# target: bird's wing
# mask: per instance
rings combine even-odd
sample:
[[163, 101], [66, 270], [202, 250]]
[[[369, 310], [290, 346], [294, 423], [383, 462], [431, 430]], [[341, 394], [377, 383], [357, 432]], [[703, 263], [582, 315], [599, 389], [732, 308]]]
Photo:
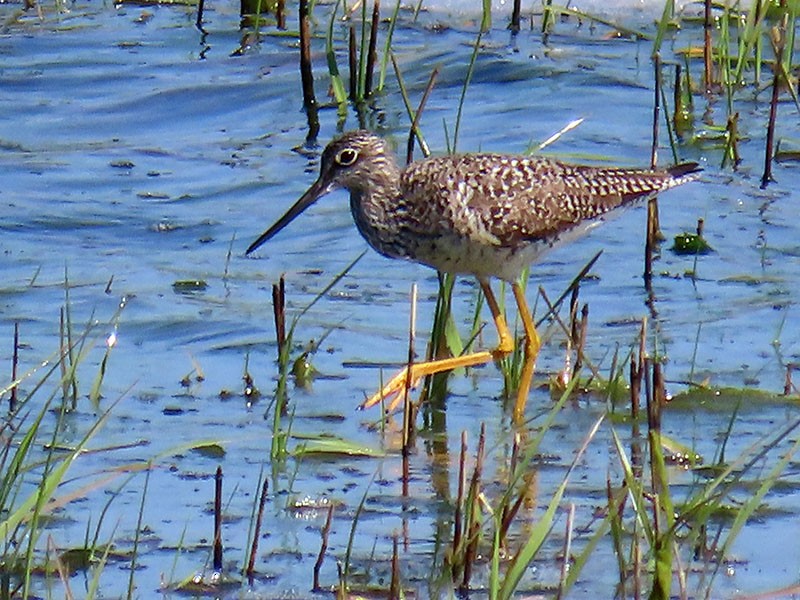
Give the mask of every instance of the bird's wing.
[[689, 180], [697, 170], [696, 165], [681, 165], [670, 170], [646, 170], [573, 166], [545, 159], [486, 154], [444, 157], [412, 164], [404, 174], [404, 194], [418, 209], [438, 216], [438, 220], [424, 219], [429, 224], [448, 232], [475, 238], [496, 246], [516, 246], [530, 241], [554, 237], [584, 222], [598, 219], [608, 212]]

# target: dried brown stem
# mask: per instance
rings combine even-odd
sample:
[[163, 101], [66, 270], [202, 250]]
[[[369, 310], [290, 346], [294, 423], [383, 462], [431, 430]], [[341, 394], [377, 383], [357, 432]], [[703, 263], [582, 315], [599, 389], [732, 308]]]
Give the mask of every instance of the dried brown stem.
[[559, 585], [556, 598], [560, 599], [564, 597], [564, 588], [569, 570], [574, 521], [575, 513], [575, 504], [570, 502], [566, 523], [566, 527], [562, 561]]
[[[429, 97], [439, 73], [439, 67], [437, 66], [432, 71], [424, 92], [414, 116], [411, 126], [408, 140], [406, 161], [409, 165], [413, 160], [414, 139], [416, 138], [420, 145], [424, 157], [430, 156], [430, 151], [419, 130], [419, 122]], [[396, 63], [392, 55], [393, 62], [396, 68]]]
[[358, 79], [357, 52], [357, 43], [355, 25], [351, 24], [348, 35], [348, 57], [349, 79], [349, 96], [352, 102], [357, 99]]
[[16, 383], [17, 379], [19, 356], [19, 323], [15, 321], [14, 330], [13, 346], [12, 367], [11, 379], [13, 386], [10, 391], [9, 408], [9, 412], [13, 414], [16, 410], [17, 404], [17, 394], [18, 392]]
[[391, 566], [391, 577], [388, 597], [391, 600], [396, 600], [401, 598], [400, 588], [399, 569], [398, 542], [397, 537], [395, 534], [393, 537], [393, 548]]
[[[328, 546], [328, 542], [334, 508], [333, 504], [329, 504], [326, 521], [321, 531], [321, 535], [322, 541], [319, 553], [313, 569], [313, 591], [316, 592], [322, 591], [319, 582], [319, 574]], [[340, 580], [341, 578], [341, 571], [340, 573]]]
[[765, 153], [765, 161], [761, 184], [762, 189], [766, 188], [769, 182], [773, 181], [772, 172], [772, 166], [775, 144], [774, 140], [777, 115], [777, 106], [779, 98], [781, 84], [783, 79], [782, 66], [786, 35], [785, 34], [788, 15], [786, 8], [786, 0], [781, 0], [780, 5], [783, 12], [783, 17], [777, 26], [773, 26], [771, 40], [775, 56], [773, 67], [772, 93], [768, 120]]
[[589, 309], [588, 304], [584, 304], [581, 311], [581, 317], [578, 330], [577, 341], [575, 346], [576, 352], [576, 357], [574, 369], [576, 373], [582, 367], [583, 358], [588, 326], [588, 321]]
[[710, 93], [713, 87], [712, 60], [712, 28], [713, 24], [712, 19], [712, 0], [705, 0], [704, 5], [704, 21], [703, 25], [704, 31], [704, 45], [703, 49], [704, 69], [704, 84], [707, 93]]
[[577, 317], [579, 294], [579, 285], [573, 286], [573, 288], [570, 300], [569, 322], [570, 330], [569, 329], [570, 340], [573, 346], [577, 345], [578, 333], [578, 326]]
[[215, 475], [214, 515], [213, 562], [214, 571], [221, 572], [223, 564], [223, 549], [221, 537], [222, 517], [222, 482], [223, 478], [221, 466], [218, 466]]
[[652, 128], [652, 135], [651, 156], [650, 165], [651, 169], [655, 169], [657, 164], [658, 152], [658, 143], [659, 123], [661, 107], [661, 63], [660, 54], [656, 53], [653, 58], [654, 62], [654, 102]]
[[468, 497], [471, 503], [467, 508], [470, 512], [470, 528], [467, 534], [467, 543], [464, 555], [464, 569], [461, 590], [468, 590], [473, 566], [477, 557], [478, 544], [479, 540], [480, 523], [476, 516], [480, 510], [479, 500], [482, 474], [485, 445], [485, 422], [481, 426], [476, 457], [476, 463], [471, 481]]
[[285, 30], [286, 28], [285, 4], [285, 0], [277, 0], [276, 11], [276, 25], [279, 30]]
[[310, 25], [310, 18], [308, 0], [299, 0], [299, 23], [300, 45], [300, 67], [303, 96], [303, 104], [306, 112], [309, 129], [307, 141], [311, 142], [315, 140], [319, 131], [318, 108], [314, 90], [310, 43], [311, 38]]
[[786, 365], [785, 381], [783, 393], [785, 396], [789, 396], [791, 394], [793, 386], [792, 379], [792, 375], [793, 365], [791, 364]]
[[255, 562], [257, 554], [264, 509], [266, 503], [268, 492], [268, 480], [264, 479], [259, 500], [259, 504], [254, 527], [254, 531], [246, 574], [249, 580], [252, 580], [255, 570]]
[[196, 28], [202, 31], [202, 27], [204, 10], [204, 0], [198, 0], [198, 8], [196, 22]]
[[283, 351], [286, 340], [285, 311], [285, 277], [282, 275], [279, 280], [278, 284], [273, 284], [272, 289], [273, 310], [276, 334], [276, 338], [278, 351], [278, 355], [279, 361]]
[[511, 22], [508, 28], [515, 34], [519, 32], [521, 28], [521, 0], [514, 0], [513, 5]]
[[376, 50], [378, 33], [380, 18], [380, 0], [374, 0], [371, 23], [370, 37], [368, 47], [367, 62], [365, 79], [364, 98], [371, 96], [374, 74], [374, 67], [377, 60], [377, 54]]
[[417, 284], [413, 282], [411, 290], [411, 306], [408, 339], [408, 350], [407, 373], [404, 392], [403, 431], [403, 443], [402, 452], [404, 457], [409, 456], [413, 437], [413, 427], [415, 410], [411, 400], [411, 372], [415, 357], [415, 336], [417, 301]]
[[466, 484], [466, 464], [467, 442], [467, 432], [462, 430], [461, 439], [461, 445], [459, 459], [459, 475], [454, 516], [454, 528], [452, 545], [453, 553], [453, 557], [457, 556], [459, 545], [460, 547], [462, 536], [462, 527], [464, 495]]

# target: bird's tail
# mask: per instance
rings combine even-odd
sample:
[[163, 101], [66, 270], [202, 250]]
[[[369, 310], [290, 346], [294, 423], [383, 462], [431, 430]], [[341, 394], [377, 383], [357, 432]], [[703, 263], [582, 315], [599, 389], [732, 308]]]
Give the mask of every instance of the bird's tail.
[[671, 175], [670, 188], [697, 179], [703, 170], [697, 162], [686, 162], [668, 168], [667, 172]]

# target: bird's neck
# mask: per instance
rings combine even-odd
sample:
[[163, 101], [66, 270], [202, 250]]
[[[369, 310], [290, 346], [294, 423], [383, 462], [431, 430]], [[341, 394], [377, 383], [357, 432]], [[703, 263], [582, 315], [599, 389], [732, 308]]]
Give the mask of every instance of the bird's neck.
[[400, 179], [400, 170], [392, 163], [385, 164], [371, 172], [369, 177], [364, 178], [361, 185], [350, 187], [350, 208], [359, 232], [373, 248], [382, 254], [390, 256], [399, 256], [392, 248], [397, 243], [399, 222], [395, 214], [403, 203]]
[[395, 209], [398, 203], [402, 201], [401, 182], [401, 171], [392, 156], [382, 156], [366, 167], [357, 181], [352, 182], [347, 186], [350, 190], [351, 206], [354, 215], [358, 219], [358, 213], [362, 213], [363, 217], [377, 224]]

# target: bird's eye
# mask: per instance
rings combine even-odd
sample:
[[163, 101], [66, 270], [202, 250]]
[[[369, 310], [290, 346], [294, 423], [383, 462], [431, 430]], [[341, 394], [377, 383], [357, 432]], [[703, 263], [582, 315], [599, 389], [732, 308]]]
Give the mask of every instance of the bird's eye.
[[341, 166], [346, 167], [350, 166], [355, 163], [358, 157], [358, 152], [351, 148], [345, 148], [338, 153], [335, 158], [337, 164]]

